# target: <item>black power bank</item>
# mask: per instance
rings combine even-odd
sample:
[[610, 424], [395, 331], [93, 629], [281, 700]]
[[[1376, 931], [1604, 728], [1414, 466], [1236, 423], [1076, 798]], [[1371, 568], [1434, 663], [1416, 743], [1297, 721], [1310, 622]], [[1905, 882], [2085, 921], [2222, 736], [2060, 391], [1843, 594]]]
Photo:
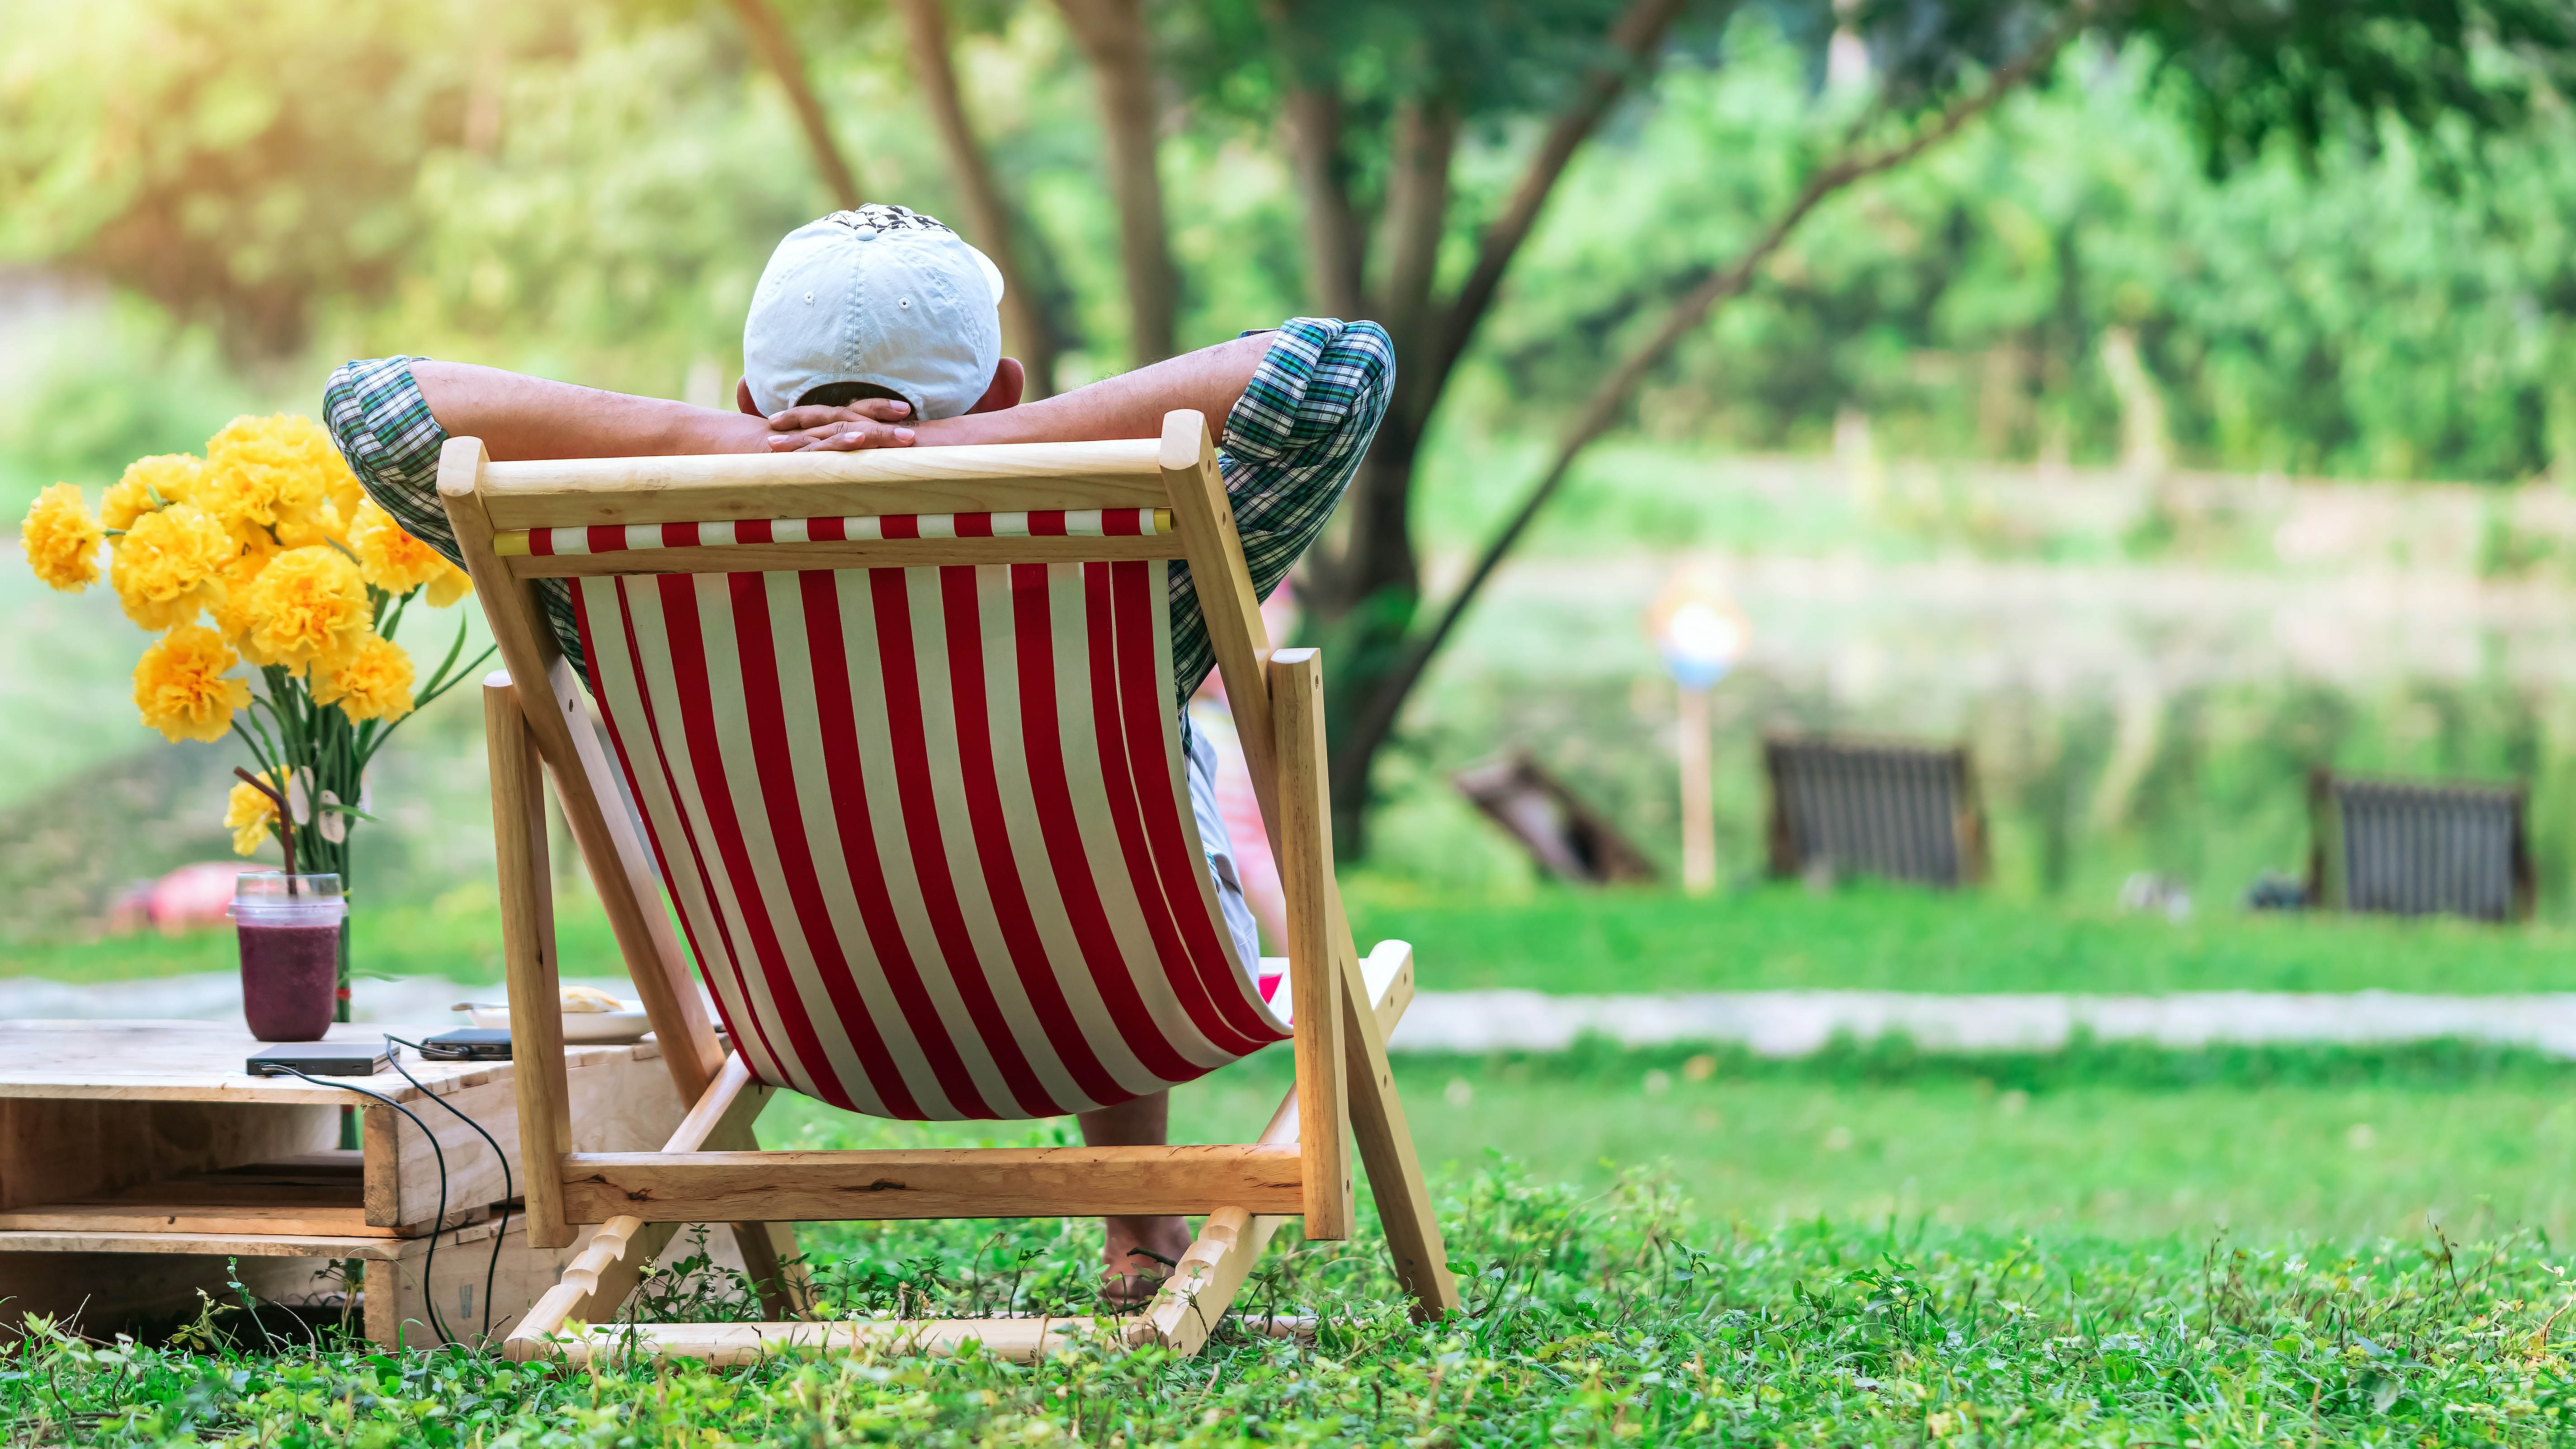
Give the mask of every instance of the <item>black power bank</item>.
[[426, 1037], [419, 1043], [422, 1057], [430, 1060], [507, 1061], [512, 1059], [510, 1032], [504, 1028], [459, 1028]]
[[313, 1042], [276, 1045], [248, 1057], [245, 1071], [254, 1076], [283, 1076], [299, 1072], [314, 1076], [371, 1076], [385, 1069], [388, 1060], [382, 1042]]

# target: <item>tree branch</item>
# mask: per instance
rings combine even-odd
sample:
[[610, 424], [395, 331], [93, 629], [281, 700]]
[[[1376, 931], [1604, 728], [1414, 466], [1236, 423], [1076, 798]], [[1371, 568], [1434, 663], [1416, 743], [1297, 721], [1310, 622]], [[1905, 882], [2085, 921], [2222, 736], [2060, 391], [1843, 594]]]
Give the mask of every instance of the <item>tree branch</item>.
[[860, 186], [830, 130], [827, 115], [811, 85], [798, 50], [766, 0], [730, 0], [756, 50], [786, 92], [823, 181], [841, 209], [857, 208], [864, 201]]
[[1588, 75], [1571, 103], [1558, 116], [1506, 202], [1481, 238], [1476, 264], [1454, 299], [1436, 317], [1431, 342], [1422, 352], [1423, 379], [1410, 393], [1420, 414], [1427, 415], [1473, 331], [1491, 305], [1502, 278], [1577, 150], [1596, 128], [1641, 65], [1650, 58], [1687, 0], [1634, 0], [1613, 27], [1607, 40], [1620, 59]]
[[1029, 399], [1043, 398], [1053, 390], [1059, 347], [1035, 277], [1023, 266], [1016, 223], [967, 115], [954, 64], [942, 0], [896, 0], [910, 38], [917, 73], [978, 244], [1003, 275], [1002, 320], [1006, 337], [1025, 363]]
[[1857, 182], [1904, 164], [1954, 135], [2048, 65], [2090, 17], [2092, 6], [2078, 3], [2032, 48], [1992, 73], [1981, 90], [1954, 103], [1904, 141], [1876, 151], [1852, 149], [1813, 176], [1792, 201], [1730, 265], [1710, 271], [1677, 302], [1651, 336], [1598, 385], [1561, 441], [1552, 463], [1482, 554], [1439, 618], [1379, 686], [1336, 751], [1332, 771], [1361, 770], [1387, 735], [1409, 693], [1498, 567], [1561, 486], [1577, 456], [1612, 425], [1633, 389], [1676, 343], [1704, 321], [1717, 303], [1741, 293], [1763, 265], [1822, 201]]

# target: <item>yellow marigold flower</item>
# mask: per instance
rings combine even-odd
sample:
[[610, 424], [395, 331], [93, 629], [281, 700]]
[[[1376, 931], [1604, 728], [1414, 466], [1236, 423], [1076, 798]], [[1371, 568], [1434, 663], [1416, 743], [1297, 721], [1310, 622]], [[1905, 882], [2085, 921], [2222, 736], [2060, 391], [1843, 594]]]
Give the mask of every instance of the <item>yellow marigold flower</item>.
[[[206, 475], [206, 462], [192, 454], [146, 456], [128, 465], [118, 483], [109, 487], [101, 508], [105, 527], [121, 530], [131, 528], [137, 519], [163, 505], [193, 501]], [[152, 501], [156, 492], [161, 503]]]
[[[223, 824], [234, 832], [233, 846], [238, 856], [251, 856], [269, 839], [279, 818], [277, 809], [270, 797], [247, 782], [238, 782], [231, 788]], [[271, 785], [278, 785], [282, 779], [282, 771], [272, 769], [263, 776]]]
[[32, 505], [22, 525], [22, 547], [32, 571], [50, 587], [59, 591], [79, 591], [98, 580], [98, 549], [103, 537], [100, 526], [88, 513], [78, 487], [59, 482], [43, 490]]
[[258, 535], [263, 547], [247, 550], [235, 557], [220, 576], [223, 599], [210, 609], [215, 628], [228, 640], [241, 640], [250, 628], [248, 609], [252, 585], [269, 560], [279, 550], [263, 533]]
[[472, 593], [473, 588], [471, 578], [463, 569], [447, 564], [438, 576], [429, 582], [424, 600], [433, 608], [449, 607]]
[[345, 665], [370, 630], [370, 600], [359, 568], [334, 546], [311, 545], [282, 551], [266, 561], [248, 585], [238, 616], [243, 622], [242, 651], [255, 663], [303, 670], [316, 665], [325, 673]]
[[248, 706], [251, 697], [245, 682], [223, 676], [241, 660], [212, 629], [189, 623], [173, 630], [144, 653], [134, 674], [134, 698], [144, 723], [161, 731], [171, 741], [190, 739], [210, 742], [221, 738], [229, 728], [233, 712]]
[[208, 478], [202, 502], [229, 521], [280, 529], [281, 541], [293, 548], [320, 542], [336, 530], [334, 496], [355, 497], [359, 487], [325, 431], [308, 417], [281, 415], [238, 417], [208, 440], [207, 455]]
[[163, 630], [191, 621], [203, 609], [219, 606], [224, 598], [220, 577], [238, 555], [238, 548], [217, 519], [193, 504], [178, 504], [137, 518], [131, 528], [113, 543], [110, 580], [129, 619], [146, 630]]
[[348, 542], [368, 583], [398, 597], [429, 583], [452, 568], [439, 554], [404, 530], [391, 514], [371, 501], [361, 502], [348, 528]]
[[338, 705], [352, 722], [380, 718], [392, 722], [413, 711], [414, 664], [405, 649], [371, 632], [360, 641], [348, 660], [326, 676], [317, 672], [312, 698], [317, 705]]

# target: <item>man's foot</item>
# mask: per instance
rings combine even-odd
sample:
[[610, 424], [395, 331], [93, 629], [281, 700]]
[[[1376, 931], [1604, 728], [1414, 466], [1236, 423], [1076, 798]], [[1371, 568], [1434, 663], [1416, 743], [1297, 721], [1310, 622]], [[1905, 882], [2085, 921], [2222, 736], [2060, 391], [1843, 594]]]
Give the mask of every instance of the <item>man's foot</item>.
[[1116, 1307], [1135, 1307], [1146, 1303], [1159, 1291], [1174, 1265], [1187, 1251], [1194, 1237], [1185, 1219], [1177, 1216], [1158, 1217], [1112, 1217], [1104, 1220], [1105, 1231], [1103, 1297]]

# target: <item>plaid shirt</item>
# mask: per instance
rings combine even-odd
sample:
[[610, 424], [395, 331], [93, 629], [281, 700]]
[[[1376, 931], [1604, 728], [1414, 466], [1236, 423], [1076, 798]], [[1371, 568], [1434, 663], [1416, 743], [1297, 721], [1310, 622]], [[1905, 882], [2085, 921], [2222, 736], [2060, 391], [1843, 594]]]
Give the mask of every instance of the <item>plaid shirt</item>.
[[[1300, 318], [1285, 322], [1228, 418], [1219, 444], [1221, 466], [1256, 595], [1267, 597], [1316, 537], [1351, 479], [1383, 417], [1393, 384], [1393, 349], [1376, 323]], [[330, 376], [323, 409], [334, 440], [371, 497], [413, 535], [452, 561], [462, 561], [435, 489], [439, 451], [449, 436], [433, 417], [410, 372], [410, 356], [346, 362]], [[1187, 563], [1174, 561], [1168, 573], [1177, 705], [1184, 704], [1215, 664]], [[535, 580], [562, 651], [578, 668], [583, 662], [566, 580]]]

